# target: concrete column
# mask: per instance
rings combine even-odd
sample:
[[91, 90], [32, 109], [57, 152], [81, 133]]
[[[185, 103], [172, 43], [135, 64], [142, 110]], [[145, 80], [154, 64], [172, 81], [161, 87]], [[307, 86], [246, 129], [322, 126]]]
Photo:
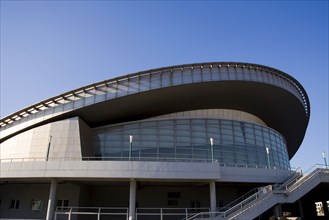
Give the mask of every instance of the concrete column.
[[49, 196], [48, 205], [47, 209], [46, 220], [52, 220], [54, 216], [54, 214], [56, 203], [56, 195], [57, 185], [57, 181], [55, 179], [51, 179], [51, 183]]
[[278, 218], [282, 217], [282, 213], [281, 204], [279, 204], [273, 207], [273, 209], [274, 215]]
[[210, 194], [210, 212], [216, 212], [216, 186], [215, 181], [211, 181], [209, 184]]
[[301, 199], [299, 199], [298, 202], [299, 209], [299, 213], [301, 218], [304, 219], [304, 214], [303, 207]]
[[133, 179], [130, 180], [130, 185], [129, 202], [129, 220], [134, 220], [136, 219], [135, 208], [136, 210], [135, 204], [136, 206], [136, 181]]

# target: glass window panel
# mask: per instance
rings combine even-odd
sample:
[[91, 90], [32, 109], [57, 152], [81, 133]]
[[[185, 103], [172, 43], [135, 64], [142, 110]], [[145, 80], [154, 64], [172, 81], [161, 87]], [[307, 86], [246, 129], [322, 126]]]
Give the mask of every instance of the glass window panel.
[[174, 134], [171, 135], [172, 130], [160, 130], [159, 133], [159, 140], [164, 141], [173, 141], [174, 139]]
[[78, 108], [83, 106], [84, 104], [84, 99], [79, 97], [79, 99], [77, 96], [76, 98], [73, 105], [75, 107], [73, 108]]
[[238, 80], [243, 80], [244, 79], [243, 75], [243, 71], [241, 67], [237, 67], [235, 71], [236, 71], [236, 75]]
[[162, 87], [166, 87], [171, 85], [171, 72], [169, 71], [165, 71], [167, 72], [163, 72], [161, 77], [161, 81]]
[[191, 124], [198, 125], [204, 125], [206, 121], [202, 119], [193, 119], [192, 121], [191, 119]]
[[232, 125], [232, 122], [227, 120], [221, 120], [220, 123], [221, 125], [225, 125], [230, 126]]
[[234, 154], [231, 147], [223, 146], [221, 147], [222, 151], [221, 149], [222, 156], [222, 159], [224, 163], [235, 163], [234, 160]]
[[95, 102], [95, 94], [94, 96], [95, 92], [95, 89], [91, 89], [93, 90], [86, 91], [85, 95], [85, 99], [84, 101], [85, 105], [89, 105]]
[[229, 145], [233, 144], [233, 136], [232, 135], [222, 134], [222, 143], [225, 144], [231, 144]]
[[262, 70], [256, 70], [257, 80], [261, 82], [263, 82], [263, 74]]
[[174, 142], [169, 140], [163, 140], [159, 142], [159, 147], [164, 148], [170, 148], [174, 149]]
[[208, 152], [207, 150], [199, 149], [193, 149], [193, 158], [200, 158], [198, 159], [202, 158], [207, 159], [208, 157]]
[[202, 81], [202, 77], [200, 69], [195, 68], [195, 69], [192, 70], [193, 82], [201, 82]]
[[267, 155], [265, 147], [258, 147], [257, 149], [259, 164], [262, 165], [267, 166]]
[[192, 137], [192, 144], [195, 145], [202, 144], [206, 144], [207, 143], [205, 138], [201, 137], [196, 137], [194, 134]]
[[252, 165], [257, 166], [259, 165], [258, 160], [257, 152], [254, 152], [256, 151], [250, 149], [249, 151], [248, 149], [247, 159], [249, 164]]
[[135, 78], [129, 78], [129, 87], [128, 92], [129, 94], [136, 93], [139, 91], [139, 78], [137, 77], [133, 77]]
[[182, 84], [182, 71], [180, 70], [174, 70], [172, 74], [173, 85], [178, 85]]
[[223, 126], [221, 130], [222, 135], [223, 134], [226, 134], [232, 136], [233, 136], [233, 132], [231, 128], [232, 127], [227, 127]]
[[174, 125], [174, 121], [172, 120], [162, 120], [158, 122], [159, 126], [173, 126]]
[[157, 136], [155, 135], [143, 135], [142, 137], [143, 141], [157, 141]]
[[262, 73], [263, 77], [263, 81], [266, 83], [269, 83], [269, 73], [264, 71]]
[[220, 70], [220, 79], [223, 80], [228, 80], [228, 71], [227, 67], [221, 67]]
[[141, 135], [154, 135], [154, 137], [157, 133], [156, 129], [154, 128], [142, 128], [141, 133]]
[[183, 83], [192, 83], [192, 73], [190, 69], [184, 69], [182, 73], [183, 75], [182, 74], [183, 78]]
[[150, 89], [150, 75], [148, 74], [144, 75], [143, 74], [140, 78], [140, 91], [146, 91]]
[[236, 153], [235, 157], [236, 155], [236, 162], [237, 164], [241, 164], [243, 165], [248, 163], [247, 160], [247, 158], [245, 154], [243, 153], [245, 152], [239, 152], [241, 153]]
[[159, 148], [159, 153], [163, 153], [163, 154], [165, 153], [170, 154], [168, 153], [173, 154], [175, 153], [175, 149], [173, 148]]
[[234, 139], [235, 139], [235, 143], [238, 143], [243, 144], [245, 142], [243, 138], [241, 137], [235, 136]]
[[122, 96], [127, 95], [128, 91], [128, 81], [126, 80], [121, 80], [123, 81], [119, 81], [117, 86], [118, 92], [117, 90], [117, 95], [118, 97]]
[[255, 131], [255, 135], [258, 136], [262, 137], [262, 132], [259, 128], [259, 127], [254, 130]]
[[177, 119], [179, 120], [176, 120], [176, 124], [181, 124], [186, 125], [190, 124], [190, 120], [181, 119]]
[[140, 145], [141, 147], [141, 149], [152, 148], [157, 148], [157, 142], [155, 141], [142, 141]]
[[182, 136], [176, 136], [176, 142], [183, 143], [185, 143], [189, 145], [191, 143], [191, 139], [190, 136], [186, 137]]
[[257, 81], [257, 79], [256, 70], [252, 68], [251, 70], [250, 68], [250, 77], [252, 81]]
[[157, 73], [155, 73], [151, 74], [151, 88], [153, 89], [160, 88], [161, 86], [161, 82], [160, 80], [161, 76], [159, 72]]
[[[203, 82], [204, 81], [211, 81], [211, 73], [209, 68], [207, 67], [205, 67], [201, 69], [202, 73]], [[198, 69], [199, 71], [201, 70], [199, 69]]]
[[248, 135], [247, 134], [246, 143], [250, 145], [254, 145], [255, 143], [254, 137], [253, 136], [249, 138], [248, 139]]
[[106, 146], [107, 144], [107, 146], [112, 148], [113, 147], [120, 147], [124, 146], [123, 142], [121, 141], [117, 141], [111, 140], [113, 141], [107, 142]]
[[207, 134], [205, 132], [199, 131], [192, 131], [192, 136], [198, 138], [203, 138], [205, 140], [206, 137], [207, 139]]
[[183, 154], [187, 155], [192, 153], [192, 148], [187, 148], [186, 146], [182, 147], [183, 146], [177, 146], [176, 149], [176, 153], [179, 154]]
[[169, 135], [173, 136], [175, 134], [175, 130], [172, 128], [171, 130], [170, 127], [165, 127], [167, 128], [161, 128], [158, 130], [158, 134], [161, 135]]
[[218, 134], [220, 130], [219, 131], [219, 126], [215, 127], [216, 126], [210, 126], [212, 127], [207, 127], [208, 134], [209, 133]]
[[244, 80], [248, 81], [251, 80], [250, 69], [245, 67], [244, 69], [243, 67], [243, 76]]
[[190, 125], [188, 124], [177, 124], [176, 127], [177, 131], [182, 130], [190, 130]]
[[[206, 124], [210, 127], [219, 127], [219, 120], [210, 119], [206, 119]], [[213, 114], [215, 110], [210, 110], [212, 114]]]
[[232, 80], [236, 80], [235, 67], [231, 66], [229, 68], [229, 79]]
[[219, 67], [217, 66], [213, 66], [211, 69], [211, 73], [212, 77], [211, 75], [213, 81], [215, 81], [220, 80], [219, 75]]
[[206, 133], [206, 127], [203, 125], [194, 125], [190, 126], [192, 127], [192, 132], [197, 134], [201, 134], [202, 132], [203, 137]]
[[108, 85], [108, 89], [107, 96], [106, 94], [107, 99], [112, 99], [116, 97], [117, 93], [117, 84], [113, 82], [114, 83], [106, 84]]

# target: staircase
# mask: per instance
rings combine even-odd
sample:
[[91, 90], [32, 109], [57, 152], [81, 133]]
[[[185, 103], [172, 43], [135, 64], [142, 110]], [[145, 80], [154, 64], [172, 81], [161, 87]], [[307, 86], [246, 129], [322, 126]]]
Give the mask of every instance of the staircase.
[[207, 219], [208, 220], [232, 220], [253, 219], [272, 207], [279, 203], [293, 203], [310, 191], [323, 181], [329, 183], [329, 169], [325, 168], [312, 168], [310, 173], [303, 176], [301, 170], [297, 170], [290, 176], [286, 179], [284, 183], [280, 184], [271, 185], [255, 189], [251, 195], [246, 198], [245, 195], [226, 206], [222, 208], [217, 212], [212, 213], [208, 212], [199, 213], [186, 219], [187, 220]]

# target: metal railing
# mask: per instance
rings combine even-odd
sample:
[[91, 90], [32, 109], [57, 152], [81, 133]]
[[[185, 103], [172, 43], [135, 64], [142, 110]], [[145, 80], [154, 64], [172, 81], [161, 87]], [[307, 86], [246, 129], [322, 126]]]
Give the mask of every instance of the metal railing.
[[219, 216], [220, 216], [223, 218], [225, 218], [240, 210], [246, 209], [257, 202], [261, 201], [263, 199], [268, 196], [272, 193], [272, 185], [267, 185], [269, 186], [262, 187], [257, 190], [257, 192], [245, 199], [241, 202], [237, 204], [229, 209], [223, 212], [220, 212]]
[[136, 211], [136, 220], [141, 219], [146, 219], [159, 220], [164, 220], [168, 219], [173, 220], [178, 220], [185, 219], [200, 212], [209, 212], [211, 208], [137, 208]]
[[273, 188], [275, 191], [286, 190], [299, 179], [303, 176], [303, 173], [301, 169], [300, 168], [296, 168], [294, 172], [293, 172], [280, 184], [281, 183], [275, 184], [274, 183]]
[[[55, 220], [70, 220], [78, 215], [79, 218], [85, 215], [87, 219], [95, 219], [99, 220], [104, 219], [104, 216], [110, 216], [110, 218], [120, 219], [127, 220], [129, 219], [129, 208], [120, 208], [98, 207], [57, 207], [55, 213]], [[200, 212], [209, 212], [211, 208], [136, 208], [136, 220], [141, 219], [164, 220], [168, 219], [173, 220], [179, 220], [188, 218], [188, 217]]]
[[291, 193], [302, 185], [311, 180], [317, 175], [320, 173], [329, 173], [329, 170], [327, 166], [319, 164], [316, 164], [313, 166], [304, 173], [307, 175], [304, 175], [300, 178], [298, 178], [292, 181], [291, 182], [285, 189], [286, 190], [286, 194], [290, 194]]
[[222, 207], [219, 211], [215, 212], [201, 212], [195, 215], [188, 218], [186, 218], [186, 220], [190, 220], [200, 218], [212, 218], [216, 217], [225, 218], [234, 213], [245, 208], [254, 202], [262, 199], [268, 195], [272, 192], [272, 185], [268, 185], [268, 186], [257, 188], [250, 191], [241, 197], [235, 200], [231, 203], [226, 206]]
[[70, 220], [74, 216], [89, 216], [88, 219], [92, 218], [93, 215], [94, 219], [100, 220], [102, 216], [117, 216], [122, 217], [119, 219], [128, 220], [129, 216], [128, 208], [118, 208], [98, 207], [57, 207], [55, 212], [55, 216], [54, 219], [57, 220], [63, 220], [61, 219]]
[[[329, 175], [329, 170], [327, 166], [319, 165], [321, 164], [316, 164], [309, 169], [306, 173], [308, 175], [303, 175], [302, 171], [298, 168], [295, 172], [288, 176], [288, 178], [281, 184], [274, 184], [275, 188], [270, 185], [265, 187], [252, 190], [241, 197], [237, 199], [231, 203], [223, 207], [216, 212], [201, 212], [197, 214], [185, 219], [190, 220], [200, 218], [200, 219], [205, 218], [220, 218], [224, 219], [235, 213], [239, 215], [238, 211], [241, 213], [251, 207], [255, 207], [253, 205], [260, 202], [264, 199], [270, 196], [274, 193], [284, 193], [288, 195], [305, 183], [311, 181], [317, 175], [321, 173], [328, 173]], [[252, 195], [248, 197], [249, 194], [253, 194]]]
[[226, 163], [216, 160], [196, 158], [171, 158], [149, 157], [131, 157], [133, 158], [125, 157], [47, 157], [33, 157], [29, 157], [27, 158], [0, 158], [0, 163], [17, 162], [46, 162], [61, 161], [59, 162], [66, 161], [118, 161], [135, 162], [133, 161], [142, 162], [175, 162], [198, 163], [215, 163], [222, 167], [227, 167], [248, 168], [272, 169], [280, 169], [275, 167], [269, 167], [266, 165], [249, 164], [233, 163]]

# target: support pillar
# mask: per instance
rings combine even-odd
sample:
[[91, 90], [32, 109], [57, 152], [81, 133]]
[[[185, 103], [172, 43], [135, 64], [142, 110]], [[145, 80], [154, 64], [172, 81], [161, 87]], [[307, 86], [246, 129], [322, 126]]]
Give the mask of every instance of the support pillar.
[[274, 215], [278, 218], [282, 217], [282, 211], [281, 204], [279, 204], [273, 207], [273, 209]]
[[209, 184], [210, 194], [210, 212], [214, 212], [218, 211], [216, 209], [216, 186], [215, 181], [211, 181]]
[[54, 214], [56, 203], [56, 195], [57, 185], [57, 181], [55, 179], [51, 179], [51, 183], [49, 196], [48, 205], [47, 209], [46, 220], [52, 220], [54, 216]]
[[129, 202], [129, 220], [135, 220], [136, 218], [136, 212], [135, 214], [136, 206], [135, 208], [136, 204], [136, 181], [133, 179], [131, 179], [130, 181], [130, 185]]
[[304, 220], [304, 213], [301, 199], [299, 199], [298, 202], [299, 210], [299, 214], [302, 220], [303, 218]]

